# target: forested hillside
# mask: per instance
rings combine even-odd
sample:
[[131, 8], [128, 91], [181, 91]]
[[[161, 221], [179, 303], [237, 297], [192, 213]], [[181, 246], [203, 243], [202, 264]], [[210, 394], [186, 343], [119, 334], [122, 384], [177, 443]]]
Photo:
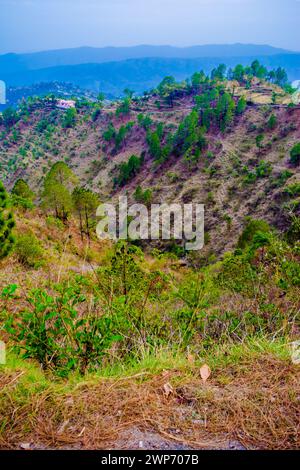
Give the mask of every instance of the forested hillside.
[[[0, 431], [0, 445], [4, 448], [43, 449], [147, 448], [182, 449], [200, 448], [219, 449], [296, 449], [299, 444], [299, 297], [300, 109], [298, 99], [282, 67], [269, 71], [257, 60], [247, 67], [240, 65], [228, 71], [224, 65], [215, 66], [210, 76], [198, 71], [189, 80], [179, 81], [167, 75], [156, 88], [139, 96], [127, 88], [123, 99], [107, 104], [102, 94], [94, 101], [78, 97], [65, 108], [55, 95], [24, 100], [18, 110], [8, 108], [2, 115], [0, 125], [0, 253], [0, 339], [6, 343], [7, 363], [0, 368], [0, 412], [4, 419]], [[127, 195], [130, 203], [201, 203], [205, 205], [205, 245], [201, 251], [187, 252], [182, 240], [118, 241], [99, 240], [96, 235], [96, 211], [100, 202], [117, 201], [120, 195]]]

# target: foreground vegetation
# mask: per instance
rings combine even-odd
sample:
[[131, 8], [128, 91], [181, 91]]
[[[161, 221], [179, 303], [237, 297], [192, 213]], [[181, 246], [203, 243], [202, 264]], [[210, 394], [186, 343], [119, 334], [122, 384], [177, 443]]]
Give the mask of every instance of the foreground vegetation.
[[[245, 448], [296, 448], [299, 443], [299, 431], [297, 419], [299, 368], [293, 361], [293, 343], [299, 335], [299, 243], [290, 240], [290, 231], [284, 240], [279, 238], [268, 225], [260, 221], [248, 220], [235, 252], [226, 255], [222, 261], [199, 270], [182, 266], [175, 256], [156, 252], [146, 256], [133, 244], [120, 244], [105, 248], [99, 266], [91, 259], [90, 272], [77, 274], [64, 270], [58, 283], [59, 272], [53, 280], [44, 274], [45, 266], [39, 267], [38, 287], [31, 287], [33, 277], [20, 278], [20, 285], [10, 284], [2, 289], [1, 302], [2, 338], [8, 343], [7, 364], [2, 366], [0, 407], [3, 418], [1, 441], [3, 447], [17, 447], [26, 443], [34, 448], [56, 447], [69, 448], [126, 447], [126, 432], [133, 433], [136, 427], [146, 433], [154, 433], [170, 442], [181, 442], [190, 447], [228, 448], [228, 439], [240, 442]], [[204, 364], [208, 366], [208, 378], [201, 373]], [[121, 416], [116, 427], [115, 416]]]

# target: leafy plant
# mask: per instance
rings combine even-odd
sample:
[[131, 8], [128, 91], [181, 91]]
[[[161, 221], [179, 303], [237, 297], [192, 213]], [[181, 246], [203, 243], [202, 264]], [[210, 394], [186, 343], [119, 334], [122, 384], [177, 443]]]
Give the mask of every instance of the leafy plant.
[[13, 228], [15, 227], [15, 223], [14, 218], [12, 212], [8, 210], [8, 197], [3, 184], [0, 180], [0, 259], [2, 259], [8, 255], [11, 251], [13, 247], [15, 240], [13, 233]]
[[15, 251], [18, 259], [21, 263], [27, 267], [37, 267], [41, 264], [43, 256], [43, 251], [39, 241], [33, 234], [29, 232], [18, 236], [16, 240]]

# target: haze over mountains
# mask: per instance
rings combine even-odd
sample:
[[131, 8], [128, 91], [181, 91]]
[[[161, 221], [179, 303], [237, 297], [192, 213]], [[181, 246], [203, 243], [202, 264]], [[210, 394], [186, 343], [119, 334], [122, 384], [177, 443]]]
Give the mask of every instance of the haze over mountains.
[[14, 64], [31, 69], [37, 69], [65, 65], [72, 65], [88, 63], [98, 63], [118, 61], [132, 59], [153, 57], [178, 58], [221, 57], [230, 57], [234, 56], [238, 57], [258, 55], [265, 56], [285, 53], [290, 52], [285, 50], [266, 45], [238, 44], [228, 45], [206, 45], [186, 47], [177, 47], [165, 45], [159, 46], [145, 45], [141, 45], [130, 47], [106, 47], [102, 48], [86, 47], [53, 50], [22, 54], [7, 54], [0, 56], [0, 61], [5, 60], [12, 65]]
[[28, 86], [42, 82], [68, 82], [85, 89], [91, 90], [95, 92], [102, 91], [110, 96], [116, 97], [121, 94], [125, 87], [129, 87], [139, 93], [155, 86], [165, 75], [172, 75], [178, 80], [184, 79], [197, 70], [203, 69], [207, 73], [222, 61], [230, 68], [240, 63], [246, 65], [255, 59], [259, 59], [268, 68], [282, 67], [286, 68], [290, 81], [300, 78], [300, 54], [266, 45], [238, 44], [231, 45], [212, 45], [196, 46], [181, 48], [169, 46], [159, 46], [143, 45], [132, 47], [111, 47], [99, 48], [85, 47], [47, 51], [28, 54], [7, 54], [0, 56], [0, 78], [6, 81], [8, 86], [17, 87]]

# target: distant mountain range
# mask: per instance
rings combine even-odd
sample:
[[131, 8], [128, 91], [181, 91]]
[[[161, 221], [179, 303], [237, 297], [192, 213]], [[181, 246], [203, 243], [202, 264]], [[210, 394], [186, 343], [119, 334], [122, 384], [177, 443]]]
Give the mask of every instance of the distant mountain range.
[[265, 45], [253, 45], [236, 44], [232, 45], [217, 45], [195, 46], [183, 48], [168, 46], [148, 46], [92, 48], [88, 47], [40, 52], [29, 54], [6, 54], [0, 56], [0, 79], [6, 81], [8, 86], [19, 87], [27, 86], [43, 82], [68, 82], [85, 89], [97, 92], [102, 91], [112, 96], [119, 96], [125, 87], [129, 87], [139, 93], [155, 86], [165, 75], [172, 75], [178, 80], [184, 79], [195, 71], [203, 69], [208, 74], [213, 67], [223, 62], [231, 68], [239, 63], [245, 65], [257, 58], [268, 68], [283, 67], [287, 70], [290, 81], [300, 79], [300, 53], [295, 53]]
[[185, 47], [161, 46], [142, 45], [131, 47], [109, 47], [101, 48], [85, 47], [45, 51], [27, 54], [8, 54], [0, 56], [0, 65], [5, 64], [9, 67], [18, 69], [25, 68], [30, 70], [51, 67], [67, 65], [74, 65], [90, 63], [99, 63], [121, 61], [129, 59], [148, 58], [182, 58], [189, 59], [203, 57], [233, 57], [254, 56], [258, 55], [262, 56], [266, 56], [285, 53], [289, 53], [289, 51], [266, 45], [236, 44], [231, 45], [209, 45]]

